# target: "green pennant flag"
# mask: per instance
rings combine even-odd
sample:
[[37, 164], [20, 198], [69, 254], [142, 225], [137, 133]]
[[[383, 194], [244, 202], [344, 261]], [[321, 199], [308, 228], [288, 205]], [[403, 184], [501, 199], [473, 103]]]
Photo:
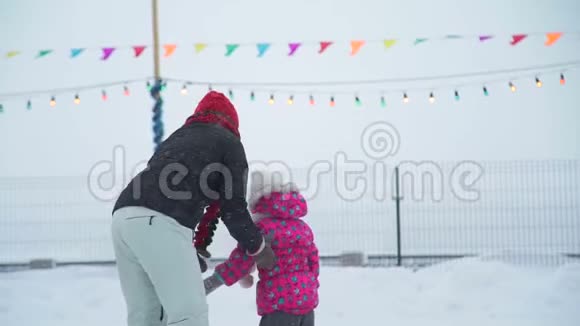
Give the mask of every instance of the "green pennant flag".
[[235, 50], [239, 47], [239, 44], [226, 44], [226, 51], [225, 56], [228, 57], [232, 55]]
[[417, 38], [416, 40], [415, 38], [414, 45], [417, 45], [425, 42], [428, 41], [428, 38]]
[[45, 49], [47, 50], [40, 50], [36, 57], [36, 58], [40, 58], [45, 56], [53, 52], [53, 50], [49, 49]]

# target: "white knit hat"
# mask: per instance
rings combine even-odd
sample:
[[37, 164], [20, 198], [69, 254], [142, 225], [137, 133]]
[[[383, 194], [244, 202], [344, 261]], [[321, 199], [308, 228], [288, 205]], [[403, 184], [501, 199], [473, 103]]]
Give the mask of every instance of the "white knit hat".
[[288, 180], [284, 180], [285, 178], [284, 174], [280, 172], [263, 170], [251, 172], [250, 185], [250, 193], [248, 201], [250, 210], [253, 210], [258, 201], [263, 197], [271, 194], [275, 192], [284, 193], [296, 192], [299, 191], [298, 187], [292, 182]]

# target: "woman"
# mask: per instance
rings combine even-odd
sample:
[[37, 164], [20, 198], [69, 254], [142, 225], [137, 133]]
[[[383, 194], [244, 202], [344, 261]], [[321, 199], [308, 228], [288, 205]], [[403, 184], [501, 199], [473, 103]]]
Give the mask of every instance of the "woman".
[[187, 119], [186, 123], [161, 144], [148, 163], [147, 168], [134, 178], [120, 195], [113, 211], [112, 233], [115, 253], [121, 286], [127, 306], [129, 326], [159, 326], [163, 318], [159, 312], [166, 312], [167, 325], [186, 326], [208, 326], [208, 311], [200, 267], [192, 245], [193, 231], [207, 207], [219, 208], [220, 215], [229, 232], [249, 255], [253, 256], [259, 266], [270, 269], [275, 263], [274, 253], [252, 221], [245, 201], [248, 166], [243, 146], [239, 139], [238, 118], [235, 108], [223, 94], [211, 91], [201, 100], [193, 115]]

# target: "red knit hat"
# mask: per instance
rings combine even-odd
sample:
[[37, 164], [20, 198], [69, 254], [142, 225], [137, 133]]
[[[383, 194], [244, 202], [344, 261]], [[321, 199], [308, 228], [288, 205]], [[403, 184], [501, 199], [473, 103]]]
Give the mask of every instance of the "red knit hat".
[[185, 125], [195, 122], [214, 123], [218, 124], [234, 133], [238, 137], [240, 137], [239, 130], [239, 119], [235, 108], [229, 99], [223, 94], [215, 91], [211, 91], [205, 95], [199, 103], [194, 112], [194, 114], [187, 119]]

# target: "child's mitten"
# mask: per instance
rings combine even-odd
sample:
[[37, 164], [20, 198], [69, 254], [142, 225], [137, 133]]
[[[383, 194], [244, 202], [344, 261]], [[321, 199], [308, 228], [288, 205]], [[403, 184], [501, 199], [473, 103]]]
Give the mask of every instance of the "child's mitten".
[[250, 273], [239, 280], [238, 282], [242, 288], [249, 288], [253, 286], [254, 280], [253, 276]]
[[204, 286], [206, 294], [207, 295], [208, 295], [224, 284], [221, 278], [215, 274], [212, 274], [212, 275], [204, 279]]

